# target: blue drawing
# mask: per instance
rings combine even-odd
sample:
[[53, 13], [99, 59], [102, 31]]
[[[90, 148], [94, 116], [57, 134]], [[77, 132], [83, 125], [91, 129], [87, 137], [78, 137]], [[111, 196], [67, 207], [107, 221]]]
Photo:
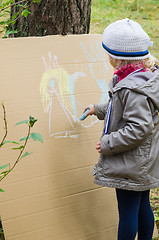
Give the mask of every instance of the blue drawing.
[[[93, 41], [90, 41], [90, 53], [88, 50], [81, 41], [80, 44], [85, 54], [85, 55], [89, 62], [89, 67], [93, 78], [94, 78], [98, 85], [101, 91], [102, 92], [100, 102], [98, 103], [103, 103], [107, 101], [108, 99], [108, 89], [106, 81], [106, 79], [108, 72], [108, 66], [105, 59], [105, 54], [104, 50], [103, 50], [100, 42], [96, 41], [95, 47], [93, 44]], [[98, 73], [97, 75], [97, 70], [95, 67], [99, 66]], [[95, 69], [96, 71], [93, 70]]]

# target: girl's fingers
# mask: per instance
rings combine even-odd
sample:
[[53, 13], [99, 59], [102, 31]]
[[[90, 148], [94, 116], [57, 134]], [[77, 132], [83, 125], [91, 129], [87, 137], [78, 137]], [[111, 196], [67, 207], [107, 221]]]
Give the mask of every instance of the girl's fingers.
[[84, 112], [88, 109], [90, 109], [88, 106], [84, 108]]
[[[92, 115], [92, 113], [91, 108], [85, 115], [86, 117], [90, 115]], [[88, 108], [87, 107], [87, 109], [88, 109]]]
[[96, 145], [96, 149], [98, 150], [101, 149], [101, 146], [99, 141]]
[[96, 145], [96, 150], [99, 152], [97, 153], [101, 153], [101, 146], [99, 141]]
[[89, 109], [91, 109], [85, 114], [86, 118], [87, 116], [95, 114], [94, 105], [89, 105], [84, 108], [84, 112]]
[[100, 148], [100, 146], [96, 146], [96, 149], [99, 150]]

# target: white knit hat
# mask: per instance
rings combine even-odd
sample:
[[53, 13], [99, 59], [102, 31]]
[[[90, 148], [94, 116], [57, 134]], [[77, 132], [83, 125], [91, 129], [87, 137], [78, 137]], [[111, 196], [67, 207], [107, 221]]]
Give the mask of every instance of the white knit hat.
[[147, 58], [149, 56], [148, 47], [153, 45], [151, 44], [153, 44], [150, 40], [149, 36], [147, 34], [142, 28], [140, 24], [127, 18], [126, 19], [120, 20], [117, 21], [109, 25], [104, 31], [102, 44], [104, 48], [110, 56], [117, 59], [132, 60], [138, 60]]

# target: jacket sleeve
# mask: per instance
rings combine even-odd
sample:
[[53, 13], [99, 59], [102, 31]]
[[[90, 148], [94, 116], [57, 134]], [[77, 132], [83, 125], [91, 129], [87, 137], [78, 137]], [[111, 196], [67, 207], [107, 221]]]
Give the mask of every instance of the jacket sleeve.
[[114, 154], [123, 152], [135, 148], [143, 142], [151, 133], [154, 126], [152, 116], [152, 114], [148, 98], [147, 96], [141, 94], [128, 89], [121, 89], [118, 93], [121, 101], [124, 107], [123, 116], [123, 120], [125, 121], [126, 125], [122, 128], [118, 130], [115, 132], [111, 132], [110, 134], [104, 135], [101, 139], [101, 152], [107, 155], [112, 155]]
[[96, 115], [99, 120], [104, 120], [106, 114], [107, 108], [108, 103], [103, 103], [105, 104], [94, 104], [95, 112]]

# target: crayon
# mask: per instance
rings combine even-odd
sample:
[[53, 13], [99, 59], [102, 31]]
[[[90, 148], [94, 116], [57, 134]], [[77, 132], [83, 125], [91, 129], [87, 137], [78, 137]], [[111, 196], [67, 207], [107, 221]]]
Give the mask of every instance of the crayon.
[[86, 117], [86, 113], [91, 109], [87, 109], [82, 115], [79, 119], [79, 120], [83, 121]]

